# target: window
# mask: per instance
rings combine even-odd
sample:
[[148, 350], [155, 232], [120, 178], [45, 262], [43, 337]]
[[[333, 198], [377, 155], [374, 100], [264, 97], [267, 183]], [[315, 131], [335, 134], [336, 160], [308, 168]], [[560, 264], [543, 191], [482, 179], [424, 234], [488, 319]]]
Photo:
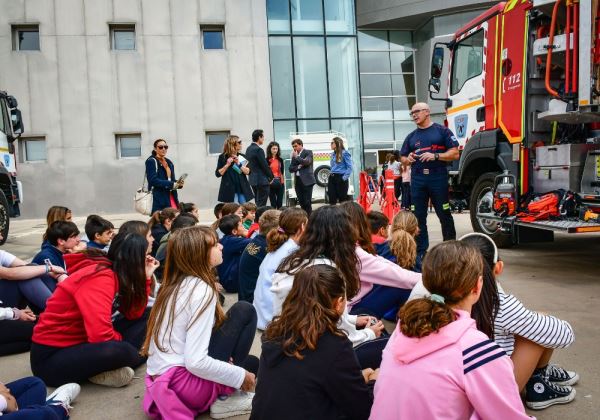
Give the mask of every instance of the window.
[[459, 42], [454, 49], [453, 58], [451, 84], [451, 94], [456, 94], [461, 90], [466, 81], [481, 74], [483, 67], [483, 52], [484, 32], [481, 30]]
[[202, 37], [203, 45], [203, 49], [207, 50], [212, 49], [224, 49], [224, 26], [201, 26]]
[[135, 24], [112, 24], [109, 25], [111, 41], [111, 50], [136, 50], [135, 33]]
[[141, 157], [141, 134], [137, 133], [138, 134], [119, 134], [115, 135], [117, 147], [117, 158], [119, 159], [136, 158]]
[[220, 132], [206, 132], [206, 136], [208, 148], [208, 154], [215, 155], [223, 153], [223, 147], [225, 140], [229, 137], [230, 133], [229, 131], [222, 131]]
[[284, 118], [295, 118], [294, 89], [294, 74], [292, 62], [292, 53], [290, 37], [281, 37], [269, 37], [269, 49], [271, 69], [271, 89], [273, 116], [275, 119]]
[[46, 146], [45, 137], [21, 137], [19, 140], [19, 157], [21, 163], [30, 162], [45, 162], [47, 159]]
[[13, 45], [13, 51], [35, 51], [40, 50], [39, 29], [39, 25], [13, 25], [12, 29]]

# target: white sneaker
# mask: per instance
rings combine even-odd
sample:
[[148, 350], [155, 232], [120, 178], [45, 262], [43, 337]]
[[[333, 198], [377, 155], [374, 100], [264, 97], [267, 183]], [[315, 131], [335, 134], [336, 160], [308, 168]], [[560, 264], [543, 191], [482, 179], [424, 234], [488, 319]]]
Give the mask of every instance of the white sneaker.
[[134, 370], [129, 367], [123, 367], [114, 370], [103, 372], [99, 374], [92, 377], [88, 378], [89, 381], [96, 384], [111, 387], [122, 387], [129, 384], [132, 380], [134, 376]]
[[67, 409], [71, 408], [71, 403], [76, 399], [80, 392], [81, 388], [77, 383], [69, 383], [59, 387], [52, 393], [47, 397], [46, 402], [47, 405], [61, 405]]
[[222, 419], [239, 415], [250, 414], [252, 409], [252, 402], [254, 395], [254, 393], [237, 390], [232, 394], [220, 396], [210, 407], [210, 417], [214, 419]]

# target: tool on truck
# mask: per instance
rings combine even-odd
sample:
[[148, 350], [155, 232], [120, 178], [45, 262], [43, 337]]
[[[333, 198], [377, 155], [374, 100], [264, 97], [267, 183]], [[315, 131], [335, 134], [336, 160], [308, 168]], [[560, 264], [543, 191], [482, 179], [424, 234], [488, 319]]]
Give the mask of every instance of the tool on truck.
[[23, 124], [17, 101], [14, 97], [9, 95], [4, 91], [0, 91], [0, 233], [2, 237], [0, 241], [0, 245], [6, 241], [8, 234], [10, 219], [12, 217], [16, 217], [20, 215], [19, 203], [22, 202], [22, 184], [16, 180], [16, 173], [15, 150], [14, 142], [23, 132]]
[[[450, 43], [436, 43], [433, 49], [429, 90], [431, 99], [446, 101], [447, 126], [454, 132], [460, 144], [461, 158], [451, 172], [451, 188], [455, 194], [461, 194], [468, 199], [473, 230], [489, 234], [501, 247], [532, 240], [552, 240], [554, 231], [571, 233], [600, 232], [600, 220], [592, 215], [600, 213], [600, 0], [511, 0], [496, 5], [457, 31]], [[535, 208], [540, 196], [554, 192], [559, 194], [558, 203], [568, 196], [573, 210], [568, 212], [551, 209], [542, 216], [534, 215], [529, 207]], [[440, 92], [447, 82], [447, 95], [441, 97]]]

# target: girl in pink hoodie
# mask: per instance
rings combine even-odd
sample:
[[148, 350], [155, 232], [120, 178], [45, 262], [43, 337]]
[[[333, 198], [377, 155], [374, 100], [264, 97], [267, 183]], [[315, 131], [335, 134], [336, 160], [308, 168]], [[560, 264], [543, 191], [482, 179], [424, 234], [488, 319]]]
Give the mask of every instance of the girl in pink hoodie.
[[438, 245], [429, 252], [423, 263], [423, 284], [433, 294], [428, 298], [416, 299], [404, 305], [400, 312], [400, 321], [384, 352], [381, 367], [375, 387], [371, 419], [407, 419], [424, 418], [447, 419], [523, 419], [530, 418], [525, 413], [514, 376], [512, 363], [504, 351], [484, 334], [476, 329], [475, 322], [470, 315], [472, 307], [478, 300], [482, 289], [483, 260], [477, 249], [461, 242], [449, 241]]

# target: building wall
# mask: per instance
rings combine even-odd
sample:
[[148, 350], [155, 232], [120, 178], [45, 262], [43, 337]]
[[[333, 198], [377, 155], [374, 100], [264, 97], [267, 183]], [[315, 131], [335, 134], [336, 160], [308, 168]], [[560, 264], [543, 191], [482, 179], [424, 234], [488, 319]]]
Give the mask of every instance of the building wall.
[[[129, 212], [133, 210], [132, 195], [142, 182], [144, 163], [155, 138], [165, 138], [170, 146], [168, 156], [175, 162], [176, 174], [189, 173], [181, 200], [194, 202], [201, 207], [212, 207], [216, 201], [219, 181], [214, 175], [216, 156], [208, 156], [205, 132], [226, 130], [241, 136], [247, 146], [252, 129], [263, 128], [267, 138], [272, 138], [272, 121], [265, 0], [199, 0], [195, 1], [91, 0], [0, 0], [0, 87], [17, 97], [25, 121], [26, 136], [41, 135], [46, 137], [47, 161], [18, 164], [18, 176], [24, 185], [24, 202], [21, 213], [26, 217], [43, 217], [48, 207], [55, 204], [69, 206], [77, 216], [93, 212]], [[12, 51], [11, 24], [38, 23], [40, 32], [40, 51]], [[136, 23], [136, 51], [110, 51], [109, 23]], [[117, 159], [115, 133], [140, 132], [142, 139], [142, 157], [134, 159]], [[225, 24], [225, 50], [202, 50], [199, 24]]]

